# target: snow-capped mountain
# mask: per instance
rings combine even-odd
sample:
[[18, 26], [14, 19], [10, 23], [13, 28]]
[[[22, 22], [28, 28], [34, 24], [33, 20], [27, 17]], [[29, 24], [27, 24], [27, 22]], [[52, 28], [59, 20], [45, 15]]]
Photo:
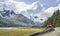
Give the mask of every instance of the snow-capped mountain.
[[15, 14], [13, 10], [9, 11], [11, 10], [2, 10], [4, 11], [0, 11], [0, 16], [4, 18], [5, 17], [11, 17], [9, 16]]
[[[5, 18], [17, 24], [24, 25], [26, 26], [26, 25], [29, 25], [29, 26], [37, 26], [40, 25], [41, 23], [40, 23], [40, 16], [38, 16], [38, 18], [35, 18], [35, 15], [37, 11], [39, 12], [40, 10], [38, 10], [42, 8], [42, 7], [38, 1], [32, 3], [32, 4], [27, 4], [23, 2], [17, 2], [13, 0], [11, 2], [10, 0], [7, 0], [8, 1], [0, 2], [0, 17]], [[39, 21], [39, 24], [38, 24]], [[40, 8], [38, 9], [38, 8]], [[24, 23], [22, 24], [22, 23]]]
[[22, 14], [17, 14], [12, 10], [2, 10], [4, 11], [0, 11], [0, 17], [8, 20], [15, 23], [15, 24], [25, 26], [37, 26], [41, 23], [38, 24], [32, 20], [28, 18]]

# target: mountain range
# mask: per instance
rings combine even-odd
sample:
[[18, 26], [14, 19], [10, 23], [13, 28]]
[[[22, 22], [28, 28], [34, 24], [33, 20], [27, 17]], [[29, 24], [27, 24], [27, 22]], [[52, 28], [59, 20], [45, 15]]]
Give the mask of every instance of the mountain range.
[[1, 11], [0, 12], [0, 26], [8, 27], [15, 26], [15, 27], [20, 26], [40, 26], [41, 23], [35, 22], [32, 20], [26, 17], [22, 14], [17, 14], [12, 10], [3, 10]]

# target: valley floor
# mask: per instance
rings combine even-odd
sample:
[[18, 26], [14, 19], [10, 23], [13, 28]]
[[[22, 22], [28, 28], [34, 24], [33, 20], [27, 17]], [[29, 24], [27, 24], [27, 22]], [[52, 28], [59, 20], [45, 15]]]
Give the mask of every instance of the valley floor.
[[15, 28], [9, 27], [11, 28], [5, 27], [7, 28], [2, 27], [4, 28], [0, 28], [0, 36], [26, 36], [32, 33], [36, 32], [40, 32], [42, 29], [41, 27], [41, 29], [37, 28]]

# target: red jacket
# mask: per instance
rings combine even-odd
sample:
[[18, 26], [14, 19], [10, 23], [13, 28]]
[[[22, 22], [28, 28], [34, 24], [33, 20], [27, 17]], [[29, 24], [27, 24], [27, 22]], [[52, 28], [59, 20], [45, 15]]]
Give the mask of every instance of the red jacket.
[[48, 22], [47, 27], [52, 26], [52, 23], [50, 22]]

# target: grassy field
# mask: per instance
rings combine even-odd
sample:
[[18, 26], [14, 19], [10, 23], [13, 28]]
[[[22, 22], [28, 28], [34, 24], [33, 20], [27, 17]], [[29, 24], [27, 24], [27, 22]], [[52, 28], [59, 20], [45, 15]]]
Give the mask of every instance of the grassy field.
[[19, 28], [15, 29], [0, 29], [0, 36], [26, 36], [32, 33], [41, 31], [43, 29], [41, 28]]

